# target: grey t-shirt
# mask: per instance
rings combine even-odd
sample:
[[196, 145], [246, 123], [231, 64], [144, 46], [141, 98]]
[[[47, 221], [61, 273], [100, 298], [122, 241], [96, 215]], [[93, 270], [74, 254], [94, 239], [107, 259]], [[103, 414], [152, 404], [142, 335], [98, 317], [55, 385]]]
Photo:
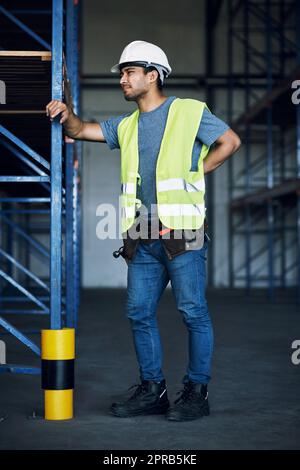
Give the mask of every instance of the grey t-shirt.
[[[141, 112], [139, 116], [138, 129], [139, 163], [139, 173], [141, 178], [140, 185], [137, 185], [137, 197], [147, 209], [149, 214], [151, 213], [151, 206], [156, 204], [156, 164], [166, 124], [169, 108], [176, 97], [171, 95], [162, 105], [149, 112]], [[205, 108], [200, 123], [192, 154], [191, 167], [191, 171], [197, 171], [199, 155], [203, 144], [210, 146], [230, 127]], [[111, 150], [120, 148], [118, 138], [118, 126], [123, 119], [133, 113], [129, 113], [99, 122], [106, 141]]]

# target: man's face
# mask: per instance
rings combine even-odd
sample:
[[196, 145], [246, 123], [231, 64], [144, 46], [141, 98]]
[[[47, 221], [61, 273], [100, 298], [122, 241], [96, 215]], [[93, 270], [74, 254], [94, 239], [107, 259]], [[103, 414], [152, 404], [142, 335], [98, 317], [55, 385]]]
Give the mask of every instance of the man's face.
[[136, 101], [140, 97], [148, 93], [150, 89], [150, 73], [145, 75], [143, 67], [133, 66], [129, 66], [121, 69], [120, 74], [120, 84], [122, 88], [124, 94], [124, 98], [128, 101]]

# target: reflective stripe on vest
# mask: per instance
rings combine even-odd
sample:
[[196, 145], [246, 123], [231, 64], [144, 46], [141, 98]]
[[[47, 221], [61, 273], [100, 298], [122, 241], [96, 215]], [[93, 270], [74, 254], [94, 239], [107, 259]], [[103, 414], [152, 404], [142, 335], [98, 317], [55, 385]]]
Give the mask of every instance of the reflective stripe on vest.
[[121, 208], [121, 217], [124, 218], [130, 218], [135, 217], [135, 214], [136, 210], [135, 205], [130, 207], [126, 206]]
[[135, 195], [136, 187], [136, 183], [132, 182], [134, 183], [122, 183], [121, 188], [122, 193], [124, 194], [128, 194]]
[[[192, 164], [192, 152], [204, 109], [206, 104], [197, 100], [177, 98], [171, 103], [156, 165], [156, 183], [158, 216], [165, 227], [177, 229], [199, 229], [203, 223], [205, 215], [205, 182], [203, 168], [203, 161], [210, 148], [202, 144], [197, 171], [190, 171]], [[136, 187], [138, 179], [139, 156], [138, 143], [138, 125], [139, 111], [138, 109], [129, 116], [123, 119], [118, 127], [118, 136], [121, 152], [121, 174], [122, 194], [121, 198], [122, 210], [122, 232], [126, 232], [134, 223], [136, 211]]]
[[201, 191], [205, 191], [205, 183], [204, 179], [201, 179], [193, 183], [190, 183], [186, 181], [182, 178], [173, 178], [168, 180], [158, 181], [157, 184], [157, 190], [158, 192], [162, 192], [172, 190], [184, 190], [188, 192]]
[[205, 208], [204, 203], [202, 204], [161, 204], [160, 207], [160, 214], [164, 216], [175, 217], [180, 216], [178, 217], [185, 216], [200, 216], [204, 215]]

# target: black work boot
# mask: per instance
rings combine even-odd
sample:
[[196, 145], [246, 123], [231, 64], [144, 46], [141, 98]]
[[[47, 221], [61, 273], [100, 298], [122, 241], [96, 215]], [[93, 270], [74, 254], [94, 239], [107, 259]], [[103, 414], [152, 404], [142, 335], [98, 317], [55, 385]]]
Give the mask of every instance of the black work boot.
[[188, 381], [190, 382], [185, 383], [183, 391], [181, 392], [181, 396], [175, 401], [173, 406], [169, 409], [166, 415], [166, 419], [173, 421], [188, 421], [197, 419], [203, 416], [209, 416], [209, 408], [207, 386], [201, 384], [195, 383]]
[[131, 397], [122, 402], [113, 403], [110, 408], [112, 415], [119, 417], [127, 417], [140, 415], [163, 414], [169, 409], [169, 402], [166, 387], [165, 380], [158, 383], [153, 381], [144, 381], [144, 379], [140, 385], [136, 385], [130, 388], [136, 387], [136, 389]]

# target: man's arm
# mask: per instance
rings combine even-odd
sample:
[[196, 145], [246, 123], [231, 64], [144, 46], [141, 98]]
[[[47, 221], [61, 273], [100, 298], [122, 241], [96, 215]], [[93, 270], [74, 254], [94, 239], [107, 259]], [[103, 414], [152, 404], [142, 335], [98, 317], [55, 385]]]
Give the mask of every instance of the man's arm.
[[64, 129], [67, 136], [71, 137], [72, 139], [102, 142], [106, 142], [100, 125], [97, 123], [83, 122], [79, 117], [74, 114], [72, 110], [68, 108], [66, 104], [61, 102], [57, 100], [53, 100], [47, 104], [46, 109], [46, 115], [50, 117], [50, 120], [52, 120], [59, 114], [61, 114], [60, 119], [60, 123], [64, 125]]
[[203, 162], [204, 173], [206, 174], [214, 170], [222, 164], [227, 159], [234, 153], [238, 150], [241, 144], [241, 140], [235, 132], [229, 129], [215, 141], [216, 146], [211, 149], [207, 155]]

